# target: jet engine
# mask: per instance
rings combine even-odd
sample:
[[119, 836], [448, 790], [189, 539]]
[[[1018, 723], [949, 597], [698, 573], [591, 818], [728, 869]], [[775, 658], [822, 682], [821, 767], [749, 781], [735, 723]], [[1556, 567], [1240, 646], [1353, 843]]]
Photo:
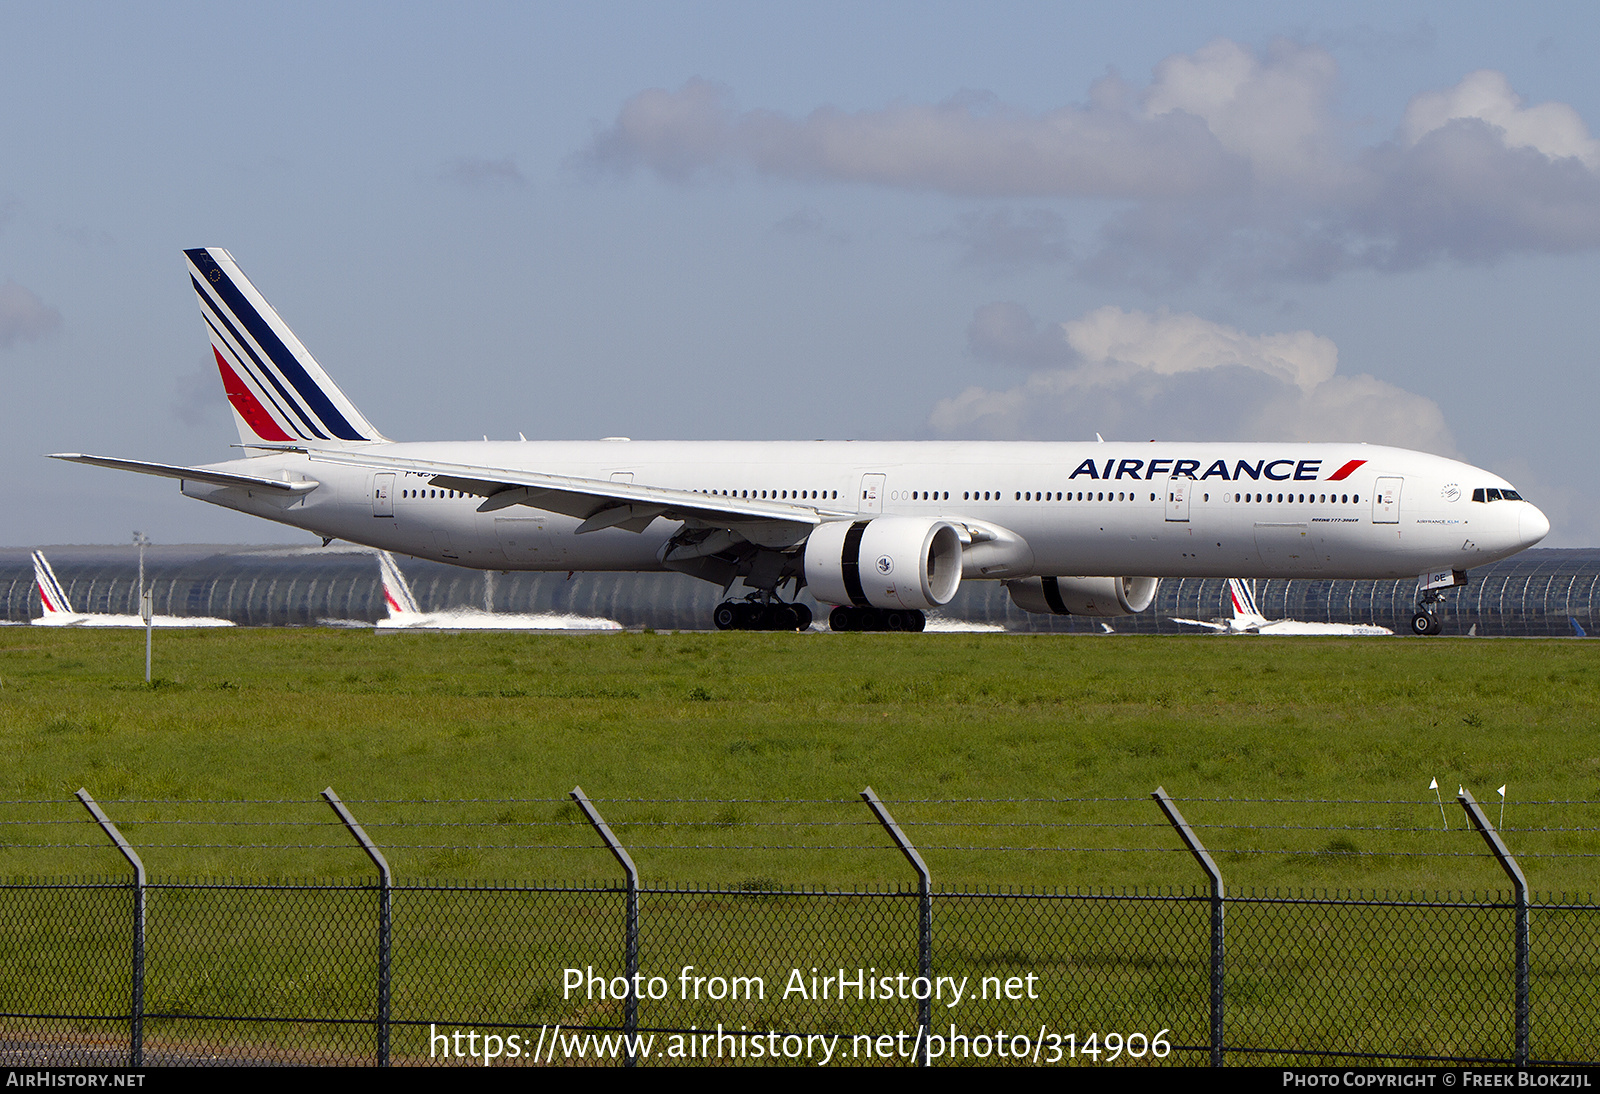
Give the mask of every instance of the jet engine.
[[804, 571], [809, 592], [820, 602], [861, 607], [916, 610], [936, 608], [949, 603], [958, 588], [962, 570], [962, 542], [955, 526], [945, 521], [893, 516], [854, 521], [825, 522], [812, 531], [804, 548]]
[[1021, 609], [1033, 613], [1106, 617], [1135, 614], [1144, 610], [1153, 602], [1160, 580], [1155, 578], [1106, 577], [1034, 577], [1004, 582], [1014, 603]]

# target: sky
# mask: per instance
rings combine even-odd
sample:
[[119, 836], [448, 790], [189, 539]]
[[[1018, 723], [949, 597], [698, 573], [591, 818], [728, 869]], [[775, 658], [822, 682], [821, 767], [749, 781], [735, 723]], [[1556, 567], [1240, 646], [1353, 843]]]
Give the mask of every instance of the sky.
[[584, 4], [0, 4], [0, 375], [4, 381], [0, 545], [127, 542], [135, 528], [159, 542], [308, 542], [307, 534], [180, 497], [174, 483], [43, 459], [63, 450], [187, 464], [232, 459], [237, 438], [180, 251], [224, 246], [359, 408], [391, 438], [726, 438], [1350, 440], [1398, 445], [1457, 457], [1505, 476], [1552, 518], [1547, 547], [1600, 545], [1588, 465], [1600, 388], [1600, 73], [1600, 21], [1589, 4], [1390, 3]]

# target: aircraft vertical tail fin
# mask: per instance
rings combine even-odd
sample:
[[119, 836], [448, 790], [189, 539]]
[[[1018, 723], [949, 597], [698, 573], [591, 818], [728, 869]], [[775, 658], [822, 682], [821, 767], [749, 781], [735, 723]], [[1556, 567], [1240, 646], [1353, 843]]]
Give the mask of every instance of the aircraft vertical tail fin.
[[1258, 624], [1265, 621], [1257, 606], [1253, 590], [1243, 580], [1236, 578], [1229, 578], [1228, 583], [1233, 616], [1236, 622]]
[[64, 590], [42, 552], [36, 550], [32, 553], [36, 582], [46, 619], [59, 618], [75, 614]]
[[409, 586], [392, 555], [386, 551], [379, 551], [378, 555], [383, 582], [385, 602], [391, 619], [399, 619], [409, 615], [420, 615], [420, 609]]
[[242, 445], [246, 447], [343, 448], [387, 439], [361, 414], [238, 267], [230, 254], [220, 247], [185, 250], [191, 277], [209, 333], [214, 357], [234, 414]]

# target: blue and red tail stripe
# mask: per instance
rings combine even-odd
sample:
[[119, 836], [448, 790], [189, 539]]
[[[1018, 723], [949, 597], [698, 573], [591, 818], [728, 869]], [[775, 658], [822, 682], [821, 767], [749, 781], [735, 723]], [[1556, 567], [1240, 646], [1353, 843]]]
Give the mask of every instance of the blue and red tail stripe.
[[69, 615], [73, 612], [64, 590], [45, 557], [41, 551], [34, 551], [32, 555], [35, 569], [36, 582], [44, 612], [48, 615], [61, 614]]
[[349, 402], [242, 273], [225, 250], [198, 247], [184, 251], [191, 267], [191, 278], [210, 332], [218, 368], [230, 401], [238, 415], [242, 439], [248, 442], [253, 438], [273, 442], [360, 443], [384, 439]]

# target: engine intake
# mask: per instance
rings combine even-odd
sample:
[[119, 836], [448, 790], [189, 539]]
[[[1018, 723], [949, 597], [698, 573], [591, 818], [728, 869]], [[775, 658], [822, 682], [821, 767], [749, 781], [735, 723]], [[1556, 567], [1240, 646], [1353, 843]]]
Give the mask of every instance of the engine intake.
[[1013, 601], [1019, 608], [1032, 613], [1108, 617], [1136, 614], [1148, 608], [1155, 598], [1159, 583], [1158, 578], [1104, 577], [1035, 577], [1004, 582]]
[[962, 575], [962, 544], [956, 528], [950, 522], [891, 516], [867, 520], [828, 522], [811, 531], [804, 550], [804, 568], [808, 588], [817, 601], [839, 605], [918, 610], [942, 607], [954, 597]]

